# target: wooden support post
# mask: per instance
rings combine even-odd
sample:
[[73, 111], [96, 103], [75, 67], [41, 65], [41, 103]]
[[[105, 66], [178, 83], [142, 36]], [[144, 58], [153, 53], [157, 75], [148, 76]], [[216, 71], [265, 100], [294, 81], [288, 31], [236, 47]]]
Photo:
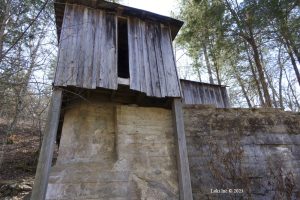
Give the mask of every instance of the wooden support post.
[[176, 97], [173, 101], [172, 105], [173, 115], [173, 119], [176, 137], [177, 149], [177, 162], [178, 170], [179, 184], [180, 200], [191, 200], [193, 199], [192, 194], [191, 181], [189, 167], [188, 156], [186, 144], [186, 140], [184, 126], [183, 113], [182, 108], [182, 104], [181, 99], [177, 98]]
[[34, 185], [31, 197], [31, 200], [44, 200], [46, 194], [48, 182], [49, 175], [52, 161], [56, 138], [60, 115], [61, 106], [62, 100], [62, 89], [58, 88], [54, 88], [51, 101], [50, 107], [48, 112], [48, 116], [42, 144], [37, 168], [35, 178]]

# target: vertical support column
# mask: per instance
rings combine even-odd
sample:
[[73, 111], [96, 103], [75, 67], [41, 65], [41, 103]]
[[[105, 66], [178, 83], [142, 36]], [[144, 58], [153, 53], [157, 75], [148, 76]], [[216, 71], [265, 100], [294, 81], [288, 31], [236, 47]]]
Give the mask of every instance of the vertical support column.
[[177, 158], [178, 172], [179, 184], [180, 200], [191, 200], [193, 199], [192, 194], [191, 181], [189, 167], [188, 156], [186, 144], [186, 140], [184, 126], [183, 113], [182, 108], [182, 104], [181, 99], [177, 98], [174, 98], [172, 104], [173, 116], [173, 120], [176, 137], [177, 149]]
[[59, 122], [60, 114], [62, 99], [62, 89], [58, 88], [54, 88], [52, 96], [51, 102], [48, 113], [47, 122], [45, 129], [44, 136], [39, 157], [39, 159], [35, 177], [34, 185], [31, 197], [31, 200], [44, 200], [46, 194], [48, 182], [49, 175], [52, 161], [55, 142]]

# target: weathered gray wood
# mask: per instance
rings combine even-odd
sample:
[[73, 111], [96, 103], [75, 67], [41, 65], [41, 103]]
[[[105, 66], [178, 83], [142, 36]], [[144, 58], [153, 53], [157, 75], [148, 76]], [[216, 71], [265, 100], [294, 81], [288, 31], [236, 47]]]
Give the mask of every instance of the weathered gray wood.
[[166, 96], [177, 97], [181, 96], [180, 91], [180, 84], [179, 79], [177, 73], [176, 65], [173, 53], [172, 42], [170, 35], [170, 30], [168, 26], [161, 25], [161, 47], [162, 55], [164, 66], [164, 73], [166, 81], [167, 92]]
[[154, 96], [151, 94], [153, 94], [151, 82], [151, 74], [149, 60], [148, 56], [149, 54], [147, 46], [147, 42], [146, 35], [147, 35], [146, 30], [146, 22], [142, 21], [141, 24], [141, 34], [142, 40], [143, 54], [143, 58], [144, 70], [145, 76], [144, 74], [145, 80], [144, 78], [145, 88], [143, 89], [146, 89], [145, 92], [148, 96]]
[[149, 56], [148, 54], [150, 68], [149, 66], [150, 71], [151, 83], [153, 93], [151, 96], [161, 97], [160, 84], [158, 74], [156, 59], [155, 50], [154, 45], [155, 47], [154, 40], [154, 36], [155, 38], [154, 31], [154, 25], [151, 23], [147, 23], [146, 35], [147, 45]]
[[203, 88], [202, 87], [198, 87], [199, 95], [201, 104], [204, 104], [204, 95]]
[[225, 105], [221, 95], [221, 89], [223, 89], [219, 87], [217, 92], [216, 93], [219, 104], [219, 107], [222, 108], [226, 107], [226, 105]]
[[103, 57], [105, 56], [103, 50], [104, 50], [102, 46], [103, 45], [105, 41], [104, 34], [102, 31], [102, 27], [104, 27], [103, 13], [104, 12], [100, 10], [97, 15], [96, 18], [95, 42], [94, 47], [94, 63], [93, 72], [94, 70], [93, 77], [93, 85], [100, 87], [100, 81], [102, 77], [101, 74], [103, 74], [101, 65], [102, 67], [102, 60], [104, 59]]
[[68, 41], [69, 37], [68, 32], [68, 26], [71, 26], [68, 23], [70, 19], [70, 14], [71, 10], [69, 6], [67, 6], [66, 5], [64, 13], [65, 12], [62, 28], [60, 38], [58, 54], [58, 60], [57, 65], [54, 82], [55, 85], [63, 85], [64, 83], [64, 71], [65, 63], [64, 59], [67, 57], [68, 45]]
[[95, 33], [95, 15], [97, 15], [96, 11], [89, 9], [85, 8], [84, 13], [84, 20], [83, 29], [84, 35], [85, 37], [83, 38], [84, 44], [84, 50], [85, 48], [84, 54], [85, 56], [83, 69], [83, 87], [92, 89], [92, 82], [93, 62], [93, 58], [94, 54], [93, 53], [94, 49]]
[[94, 32], [93, 57], [93, 65], [91, 81], [91, 86], [94, 90], [95, 87], [96, 89], [99, 82], [100, 67], [101, 55], [99, 50], [101, 50], [102, 49], [98, 46], [101, 45], [101, 33], [98, 32], [100, 31], [97, 27], [101, 26], [102, 25], [100, 20], [102, 15], [102, 11], [98, 10], [100, 11], [93, 11], [98, 13], [94, 15]]
[[191, 182], [189, 165], [188, 158], [186, 143], [186, 138], [185, 134], [183, 117], [182, 104], [181, 99], [177, 98], [176, 97], [173, 101], [172, 110], [173, 108], [173, 115], [174, 129], [176, 136], [177, 156], [178, 176], [179, 180], [179, 184], [180, 200], [191, 200], [193, 199], [192, 194]]
[[[94, 55], [95, 58], [99, 56], [100, 60], [96, 61], [101, 65], [94, 67], [99, 67], [99, 72], [98, 87], [101, 87], [111, 89], [117, 89], [117, 61], [116, 32], [116, 24], [117, 22], [115, 14], [102, 12], [102, 14], [99, 19], [102, 26], [96, 26], [96, 35], [95, 40], [99, 40], [96, 47], [100, 48], [100, 55]], [[97, 35], [98, 32], [101, 35]]]
[[66, 15], [65, 21], [66, 19], [65, 28], [65, 37], [64, 41], [65, 47], [64, 45], [65, 50], [64, 55], [62, 58], [62, 62], [64, 66], [61, 66], [62, 69], [63, 67], [63, 76], [62, 83], [65, 87], [66, 86], [69, 79], [70, 79], [69, 74], [69, 67], [66, 66], [71, 63], [69, 59], [65, 59], [68, 58], [69, 58], [72, 44], [72, 39], [73, 35], [72, 28], [72, 23], [74, 15], [74, 13], [72, 8], [70, 5], [69, 9], [66, 9], [66, 12], [67, 10], [65, 17]]
[[225, 107], [228, 107], [229, 109], [230, 105], [229, 99], [226, 88], [225, 88], [222, 90], [222, 94], [224, 102]]
[[164, 64], [162, 56], [161, 47], [161, 43], [163, 43], [165, 42], [161, 40], [161, 29], [159, 24], [154, 24], [154, 46], [156, 59], [157, 69], [160, 86], [161, 93], [161, 97], [163, 97], [168, 96], [166, 84], [166, 79], [164, 67]]
[[138, 19], [136, 18], [131, 18], [131, 16], [128, 20], [128, 42], [129, 58], [129, 62], [130, 82], [130, 88], [134, 90], [140, 91], [141, 87], [140, 86], [140, 76], [139, 69], [140, 65], [139, 60], [140, 60], [139, 56], [138, 47], [138, 38], [139, 36], [137, 26], [138, 28]]
[[49, 107], [47, 122], [46, 126], [42, 145], [39, 157], [38, 165], [37, 167], [34, 185], [32, 193], [31, 200], [44, 200], [46, 194], [49, 176], [52, 160], [56, 136], [59, 122], [61, 105], [62, 101], [62, 90], [59, 88], [54, 88], [51, 101], [50, 108]]
[[140, 91], [145, 93], [149, 96], [163, 97], [167, 96], [176, 97], [180, 97], [181, 95], [177, 73], [172, 48], [169, 30], [169, 27], [161, 27], [160, 24], [156, 24], [152, 22], [146, 22], [136, 18], [130, 17], [128, 20], [128, 31], [129, 53], [130, 88], [134, 90]]
[[209, 86], [205, 85], [206, 100], [207, 105], [208, 104], [211, 104], [212, 101], [209, 89]]
[[118, 77], [118, 84], [125, 85], [129, 86], [130, 84], [130, 80], [126, 78], [122, 78]]
[[105, 46], [104, 44], [102, 48], [104, 48], [102, 52], [103, 54], [102, 59], [103, 57], [103, 62], [101, 66], [104, 70], [104, 73], [100, 82], [102, 81], [104, 89], [105, 88], [112, 89], [116, 90], [118, 87], [118, 72], [117, 51], [117, 32], [116, 27], [117, 19], [115, 14], [111, 13], [105, 13], [104, 18], [105, 30], [104, 35], [105, 33]]
[[57, 86], [74, 86], [92, 89], [98, 87], [102, 87], [110, 89], [117, 89], [117, 61], [116, 28], [117, 24], [116, 15], [112, 13], [107, 13], [100, 10], [95, 10], [87, 7], [75, 5], [66, 4], [65, 14], [60, 42], [59, 56], [54, 85]]
[[211, 99], [210, 103], [214, 105], [217, 105], [216, 99], [213, 88], [209, 87], [209, 92]]
[[200, 104], [201, 103], [200, 99], [200, 95], [199, 94], [197, 85], [194, 84], [192, 87], [193, 100], [194, 104]]
[[76, 85], [77, 74], [78, 72], [77, 64], [76, 47], [78, 39], [77, 40], [78, 34], [78, 19], [77, 21], [78, 15], [74, 14], [76, 13], [76, 6], [74, 5], [72, 5], [71, 10], [72, 8], [71, 18], [70, 25], [69, 23], [70, 35], [71, 39], [69, 40], [70, 42], [67, 56], [69, 63], [67, 63], [64, 67], [68, 68], [65, 70], [67, 75], [66, 81], [66, 85]]
[[181, 85], [183, 93], [184, 103], [187, 104], [210, 104], [214, 105], [219, 108], [224, 108], [229, 107], [229, 103], [225, 103], [228, 102], [228, 99], [226, 91], [226, 87], [222, 86], [215, 85], [198, 82], [185, 80], [181, 80]]
[[77, 15], [76, 20], [78, 20], [76, 23], [78, 27], [77, 41], [76, 50], [77, 61], [76, 66], [77, 64], [77, 69], [76, 86], [81, 87], [83, 87], [83, 75], [84, 71], [85, 53], [85, 38], [84, 23], [85, 25], [84, 12], [85, 8], [81, 6], [76, 6], [76, 10], [75, 15]]
[[139, 62], [140, 86], [140, 91], [147, 93], [147, 85], [146, 74], [145, 74], [147, 66], [145, 65], [148, 63], [148, 59], [146, 58], [145, 57], [145, 53], [147, 56], [147, 51], [144, 50], [146, 50], [144, 47], [145, 28], [145, 23], [141, 20], [139, 18], [138, 29], [138, 46], [139, 58], [140, 56]]

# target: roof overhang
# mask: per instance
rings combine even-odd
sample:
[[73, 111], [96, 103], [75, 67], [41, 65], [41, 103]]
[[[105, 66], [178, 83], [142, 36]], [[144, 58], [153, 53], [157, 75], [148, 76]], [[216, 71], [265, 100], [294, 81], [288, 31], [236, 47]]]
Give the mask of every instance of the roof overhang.
[[174, 40], [179, 31], [183, 24], [183, 22], [179, 20], [169, 17], [157, 14], [147, 11], [135, 8], [130, 7], [115, 3], [108, 2], [103, 0], [55, 0], [54, 4], [55, 10], [55, 14], [56, 24], [58, 37], [59, 39], [60, 35], [65, 7], [66, 4], [74, 4], [81, 5], [89, 7], [96, 9], [101, 9], [106, 10], [117, 13], [119, 17], [120, 16], [132, 16], [140, 18], [140, 19], [149, 20], [169, 25], [171, 30], [172, 39]]

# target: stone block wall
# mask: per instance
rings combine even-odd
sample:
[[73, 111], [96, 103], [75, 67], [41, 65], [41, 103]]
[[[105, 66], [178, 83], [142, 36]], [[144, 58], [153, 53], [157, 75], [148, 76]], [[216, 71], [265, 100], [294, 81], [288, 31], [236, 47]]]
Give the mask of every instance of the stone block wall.
[[172, 123], [171, 110], [159, 108], [146, 108], [93, 101], [91, 102], [82, 102], [71, 106], [65, 113], [58, 159], [51, 172], [47, 192], [46, 199], [50, 200], [63, 199], [112, 199], [116, 200], [131, 199], [153, 199], [157, 200], [162, 199], [178, 199], [178, 187], [176, 157], [175, 153], [173, 128]]
[[280, 200], [289, 199], [300, 199], [300, 113], [285, 112], [273, 109], [219, 109], [207, 106], [185, 106], [184, 113], [185, 127], [193, 194], [194, 200], [205, 199], [248, 199], [263, 200], [276, 199]]

